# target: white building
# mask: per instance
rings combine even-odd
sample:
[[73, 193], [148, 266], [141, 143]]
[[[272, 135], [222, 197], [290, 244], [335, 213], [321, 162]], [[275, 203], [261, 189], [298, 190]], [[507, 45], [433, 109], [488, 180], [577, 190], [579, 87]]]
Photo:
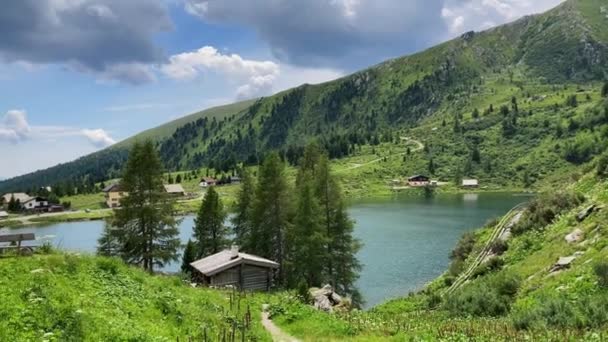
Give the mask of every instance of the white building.
[[479, 183], [477, 179], [463, 179], [462, 182], [462, 187], [478, 187], [479, 185]]
[[35, 210], [47, 208], [49, 205], [48, 200], [44, 198], [40, 197], [34, 197], [25, 202], [21, 204], [23, 209], [28, 210]]

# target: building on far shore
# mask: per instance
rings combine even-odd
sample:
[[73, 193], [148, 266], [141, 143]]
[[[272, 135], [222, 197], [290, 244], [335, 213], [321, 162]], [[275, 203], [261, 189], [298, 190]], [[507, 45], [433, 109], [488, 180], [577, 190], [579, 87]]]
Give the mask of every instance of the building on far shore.
[[229, 286], [248, 291], [269, 291], [272, 286], [272, 280], [274, 276], [274, 271], [279, 267], [278, 263], [261, 257], [240, 252], [238, 246], [232, 246], [232, 249], [227, 249], [189, 264], [194, 268], [194, 280], [207, 286], [220, 287], [227, 287]]
[[176, 197], [182, 197], [186, 196], [186, 193], [184, 189], [181, 184], [166, 184], [168, 185], [164, 185], [164, 188], [167, 193], [171, 196]]
[[462, 182], [462, 187], [469, 188], [477, 188], [479, 185], [479, 181], [476, 179], [463, 179]]
[[104, 187], [103, 191], [105, 194], [105, 199], [106, 205], [110, 208], [116, 208], [121, 207], [120, 200], [128, 195], [128, 193], [123, 191], [119, 183], [115, 183]]
[[44, 212], [48, 211], [49, 205], [49, 203], [47, 199], [42, 197], [33, 197], [31, 198], [25, 202], [21, 203], [22, 208], [27, 211], [31, 211]]
[[217, 185], [218, 181], [214, 178], [210, 177], [204, 177], [201, 181], [199, 185], [200, 187], [205, 188]]
[[7, 193], [2, 196], [4, 200], [4, 206], [6, 207], [12, 198], [17, 201], [18, 200], [20, 204], [21, 205], [30, 200], [32, 197], [25, 193]]
[[409, 177], [408, 180], [408, 185], [411, 187], [424, 187], [430, 185], [430, 178], [426, 176], [422, 175], [414, 175], [416, 176]]
[[0, 220], [8, 219], [9, 215], [6, 211], [0, 211]]

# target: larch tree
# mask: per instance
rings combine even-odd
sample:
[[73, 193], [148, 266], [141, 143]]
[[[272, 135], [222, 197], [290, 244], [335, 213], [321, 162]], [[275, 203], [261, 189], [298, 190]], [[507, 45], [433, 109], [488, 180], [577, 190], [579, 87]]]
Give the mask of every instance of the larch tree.
[[231, 221], [233, 225], [233, 230], [235, 237], [235, 243], [243, 248], [243, 250], [247, 251], [252, 247], [248, 244], [251, 240], [251, 215], [252, 205], [254, 197], [255, 187], [253, 178], [249, 171], [243, 169], [240, 174], [241, 180], [241, 186], [237, 196], [235, 208], [235, 214]]
[[287, 234], [287, 244], [288, 255], [285, 267], [288, 271], [288, 286], [294, 288], [304, 281], [308, 287], [321, 285], [324, 280], [324, 263], [328, 260], [327, 249], [327, 235], [323, 227], [323, 220], [320, 205], [315, 193], [315, 187], [311, 171], [301, 171], [298, 176], [296, 191], [296, 205], [293, 223], [290, 227]]
[[278, 153], [274, 152], [267, 156], [260, 168], [251, 213], [251, 232], [249, 242], [252, 253], [274, 260], [281, 265], [278, 272], [278, 285], [285, 285], [285, 271], [283, 266], [285, 259], [285, 233], [290, 225], [291, 207], [289, 189], [285, 173], [285, 166]]
[[196, 247], [195, 243], [191, 240], [189, 239], [185, 246], [184, 252], [182, 258], [182, 262], [181, 269], [182, 273], [189, 274], [191, 273], [192, 269], [193, 268], [189, 265], [196, 260], [197, 256]]
[[197, 251], [197, 257], [205, 257], [209, 255], [217, 253], [228, 247], [228, 229], [225, 224], [226, 213], [215, 187], [211, 186], [208, 189], [203, 200], [195, 221], [194, 232], [195, 243]]
[[123, 191], [129, 195], [121, 200], [121, 209], [115, 211], [113, 219], [107, 224], [104, 232], [99, 242], [99, 251], [106, 254], [115, 254], [121, 257], [125, 262], [143, 267], [146, 271], [153, 273], [155, 267], [163, 267], [166, 263], [177, 260], [180, 243], [178, 226], [180, 221], [175, 217], [174, 201], [166, 194], [163, 185], [163, 166], [154, 145], [150, 140], [143, 143], [135, 143], [130, 152], [120, 185]]

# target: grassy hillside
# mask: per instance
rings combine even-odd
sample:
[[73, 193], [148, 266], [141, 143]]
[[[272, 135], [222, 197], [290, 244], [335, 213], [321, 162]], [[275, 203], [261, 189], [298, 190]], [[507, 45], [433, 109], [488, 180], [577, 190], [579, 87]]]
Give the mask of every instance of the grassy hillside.
[[214, 107], [185, 116], [162, 125], [142, 132], [136, 135], [114, 145], [113, 148], [129, 147], [134, 141], [141, 140], [151, 139], [157, 141], [161, 141], [169, 137], [179, 128], [187, 124], [203, 118], [207, 118], [220, 120], [243, 111], [253, 104], [256, 100], [248, 100], [222, 106]]
[[[601, 341], [608, 337], [608, 231], [605, 223], [608, 222], [608, 181], [589, 173], [562, 193], [543, 196], [531, 203], [510, 229], [510, 237], [504, 241], [491, 244], [491, 251], [463, 285], [451, 292], [447, 291], [458, 276], [467, 270], [487, 244], [496, 222], [464, 237], [454, 251], [450, 268], [445, 274], [430, 284], [422, 292], [389, 302], [366, 312], [356, 312], [344, 314], [325, 314], [303, 305], [296, 296], [282, 295], [271, 299], [274, 320], [287, 331], [306, 341], [327, 341], [342, 340], [365, 341], [388, 340], [401, 341], [413, 338], [425, 340], [461, 340], [492, 341], [535, 340], [574, 340]], [[551, 271], [560, 257], [576, 256], [568, 268], [557, 271]], [[578, 229], [581, 233], [577, 241], [567, 242], [564, 237]], [[578, 215], [592, 206], [596, 208], [584, 219]]]
[[249, 328], [245, 329], [245, 339], [249, 341], [270, 341], [259, 322], [259, 303], [251, 296], [241, 298], [237, 295], [231, 306], [230, 293], [206, 289], [192, 288], [176, 277], [162, 276], [153, 277], [137, 269], [127, 267], [117, 260], [69, 254], [52, 254], [17, 258], [0, 258], [0, 341], [170, 341], [194, 339], [201, 342], [206, 332], [209, 341], [220, 340], [219, 336], [230, 336], [235, 321], [236, 340], [241, 340], [243, 318], [248, 307], [253, 316]]
[[[223, 108], [221, 114], [187, 118], [188, 123], [174, 122], [163, 128], [143, 133], [147, 137], [157, 137], [163, 162], [171, 170], [189, 170], [206, 166], [225, 171], [233, 169], [241, 162], [251, 165], [258, 163], [270, 150], [279, 150], [288, 162], [295, 163], [302, 154], [303, 146], [311, 139], [318, 139], [335, 159], [357, 155], [361, 149], [372, 148], [382, 143], [398, 142], [401, 136], [412, 136], [427, 146], [422, 156], [403, 160], [402, 173], [416, 170], [452, 180], [464, 176], [480, 178], [486, 184], [505, 186], [515, 183], [531, 187], [536, 181], [567, 174], [605, 149], [607, 115], [606, 104], [599, 96], [608, 68], [608, 20], [601, 0], [568, 0], [553, 10], [479, 33], [473, 32], [414, 55], [398, 58], [334, 81], [318, 85], [305, 85], [272, 96]], [[63, 181], [100, 181], [116, 175], [116, 171], [124, 161], [126, 151], [116, 148], [45, 171], [0, 183], [0, 192]]]

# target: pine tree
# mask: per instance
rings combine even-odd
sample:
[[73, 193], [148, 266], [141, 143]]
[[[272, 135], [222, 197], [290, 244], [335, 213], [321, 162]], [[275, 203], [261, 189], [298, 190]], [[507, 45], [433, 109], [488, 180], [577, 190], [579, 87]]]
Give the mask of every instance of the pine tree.
[[480, 115], [479, 110], [476, 108], [475, 108], [472, 113], [472, 118], [474, 119], [478, 119]]
[[178, 174], [175, 179], [175, 183], [178, 184], [180, 184], [182, 182], [182, 178], [181, 174]]
[[[290, 195], [285, 173], [285, 166], [278, 153], [274, 152], [267, 156], [260, 168], [251, 213], [251, 232], [248, 244], [251, 248], [252, 253], [271, 259], [283, 266], [285, 259], [285, 234], [290, 224]], [[278, 285], [285, 284], [285, 274], [284, 267], [280, 266], [278, 273]]]
[[285, 266], [288, 276], [288, 287], [295, 288], [304, 280], [309, 287], [314, 286], [321, 286], [324, 274], [323, 270], [324, 262], [328, 259], [326, 245], [326, 235], [323, 229], [322, 224], [321, 210], [317, 199], [314, 192], [314, 188], [312, 172], [308, 171], [300, 172], [298, 179], [296, 206], [294, 220], [287, 233], [288, 258]]
[[192, 266], [189, 265], [196, 260], [197, 256], [196, 248], [195, 243], [191, 240], [189, 239], [185, 247], [184, 252], [182, 257], [182, 261], [181, 270], [183, 273], [190, 274], [192, 270]]
[[602, 91], [602, 97], [608, 97], [608, 81], [606, 81], [603, 86]]
[[166, 194], [163, 187], [163, 166], [151, 140], [143, 143], [135, 143], [131, 149], [121, 182], [121, 186], [128, 195], [121, 200], [122, 209], [115, 211], [114, 218], [106, 225], [104, 233], [99, 241], [100, 251], [102, 253], [120, 256], [127, 263], [139, 265], [149, 272], [153, 273], [155, 265], [161, 267], [168, 262], [177, 260], [180, 242], [178, 227], [179, 221], [175, 217], [174, 203]]
[[208, 188], [197, 216], [195, 220], [194, 233], [195, 243], [197, 251], [197, 258], [205, 257], [219, 252], [226, 248], [229, 242], [227, 238], [228, 230], [225, 224], [226, 214], [218, 194], [213, 186]]
[[245, 169], [240, 173], [241, 179], [241, 187], [238, 193], [235, 208], [235, 214], [232, 219], [233, 229], [235, 237], [235, 243], [240, 246], [245, 252], [251, 249], [249, 243], [251, 240], [250, 233], [251, 235], [251, 212], [255, 188], [253, 178], [249, 172]]
[[434, 163], [433, 158], [430, 158], [428, 166], [428, 170], [431, 175], [434, 175], [435, 173], [435, 167]]

